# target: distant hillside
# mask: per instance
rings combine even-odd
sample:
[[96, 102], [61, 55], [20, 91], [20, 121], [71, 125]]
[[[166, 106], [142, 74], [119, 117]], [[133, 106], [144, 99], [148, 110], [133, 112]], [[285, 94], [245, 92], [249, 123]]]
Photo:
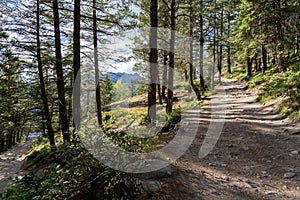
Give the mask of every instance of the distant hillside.
[[133, 97], [134, 95], [135, 97], [138, 86], [137, 80], [138, 81], [143, 79], [139, 74], [135, 73], [134, 74], [122, 72], [116, 72], [118, 73], [111, 72], [107, 72], [109, 73], [102, 74], [102, 78], [104, 79], [107, 74], [112, 83], [116, 83], [119, 80], [128, 87], [131, 87], [132, 95]]
[[118, 73], [111, 72], [107, 72], [109, 73], [102, 74], [102, 79], [103, 77], [104, 79], [107, 74], [112, 83], [116, 83], [119, 80], [123, 81], [121, 82], [128, 86], [130, 85], [131, 81], [139, 80], [143, 78], [139, 75], [140, 74], [134, 73], [134, 74], [122, 72], [116, 72]]

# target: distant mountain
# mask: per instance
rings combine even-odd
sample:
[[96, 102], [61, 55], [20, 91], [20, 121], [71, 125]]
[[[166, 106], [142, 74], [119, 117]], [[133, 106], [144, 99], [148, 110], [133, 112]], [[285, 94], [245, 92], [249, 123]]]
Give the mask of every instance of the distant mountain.
[[107, 74], [112, 83], [116, 83], [119, 80], [123, 81], [121, 82], [123, 83], [127, 86], [129, 86], [130, 85], [132, 81], [141, 80], [142, 78], [141, 76], [136, 73], [132, 74], [131, 73], [119, 72], [113, 73], [115, 72], [107, 72], [109, 73], [102, 74], [102, 78], [104, 79]]
[[128, 87], [130, 86], [132, 91], [132, 94], [133, 96], [136, 95], [136, 91], [138, 87], [138, 85], [137, 81], [144, 79], [137, 73], [131, 74], [132, 73], [119, 72], [115, 73], [113, 72], [109, 72], [101, 75], [104, 80], [107, 74], [110, 80], [113, 84], [117, 82], [119, 80]]

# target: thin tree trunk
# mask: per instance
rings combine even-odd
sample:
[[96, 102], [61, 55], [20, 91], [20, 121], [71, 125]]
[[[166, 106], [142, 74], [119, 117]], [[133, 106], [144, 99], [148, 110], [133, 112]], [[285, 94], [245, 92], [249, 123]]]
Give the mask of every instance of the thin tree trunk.
[[232, 73], [231, 68], [231, 58], [230, 53], [231, 55], [231, 48], [229, 44], [227, 47], [227, 71], [230, 75]]
[[159, 72], [157, 75], [157, 82], [158, 82], [157, 86], [157, 90], [158, 96], [159, 104], [162, 104], [162, 100], [161, 87], [159, 75]]
[[40, 4], [39, 0], [37, 0], [37, 25], [36, 31], [37, 33], [37, 38], [36, 36], [37, 42], [37, 54], [38, 70], [40, 86], [42, 98], [43, 103], [44, 115], [46, 119], [46, 123], [48, 134], [49, 142], [52, 150], [56, 150], [56, 146], [54, 136], [54, 131], [53, 131], [51, 118], [49, 110], [48, 100], [45, 87], [43, 71], [41, 56], [40, 31], [40, 18], [39, 20], [40, 14]]
[[65, 143], [69, 143], [70, 142], [69, 123], [67, 115], [64, 84], [64, 78], [62, 65], [61, 46], [60, 30], [58, 2], [58, 0], [53, 0], [53, 13], [54, 19], [55, 39], [55, 49], [56, 65], [55, 63], [57, 78], [57, 84], [59, 109], [59, 113], [63, 138], [63, 139]]
[[220, 35], [221, 38], [220, 43], [219, 58], [218, 70], [219, 74], [219, 82], [221, 83], [222, 68], [223, 54], [223, 44], [222, 46], [223, 38], [223, 22], [224, 16], [223, 18], [224, 13], [223, 8], [223, 4], [220, 6], [222, 7], [221, 16], [221, 20]]
[[[216, 30], [217, 13], [215, 11], [214, 18], [213, 36], [214, 34], [213, 39], [213, 61], [211, 73], [211, 88], [213, 91], [214, 87], [214, 78], [215, 74], [216, 58], [216, 53], [217, 55], [216, 48], [217, 47], [216, 42], [217, 34], [218, 34]], [[216, 11], [216, 0], [214, 0], [214, 7]]]
[[[227, 49], [227, 71], [230, 75], [232, 73], [231, 68], [231, 48], [229, 39], [228, 38]], [[228, 24], [227, 28], [229, 32], [228, 34], [230, 37], [230, 32], [231, 28], [230, 25], [231, 27], [230, 18], [230, 13], [231, 9], [229, 9], [228, 16]]]
[[[75, 88], [74, 90], [73, 97], [73, 109], [74, 121], [75, 121], [76, 118], [76, 124], [79, 129], [80, 125], [81, 108], [80, 103], [80, 86], [81, 82], [80, 65], [80, 0], [75, 0], [74, 3], [74, 22], [73, 43], [73, 61], [74, 79], [74, 83], [75, 83], [75, 79], [77, 84], [73, 84]], [[75, 123], [74, 123], [74, 127], [75, 127]]]
[[248, 55], [247, 60], [247, 76], [250, 77], [252, 76], [252, 62], [250, 57]]
[[189, 81], [189, 77], [187, 69], [185, 67], [184, 72], [184, 79], [187, 83]]
[[260, 70], [259, 66], [258, 59], [257, 60], [258, 55], [259, 54], [255, 53], [254, 58], [254, 67], [256, 72], [259, 72]]
[[176, 15], [175, 17], [176, 11], [176, 2], [175, 0], [171, 0], [171, 12], [170, 25], [171, 31], [170, 40], [169, 59], [169, 63], [168, 82], [168, 96], [167, 100], [166, 111], [167, 113], [171, 113], [172, 112], [173, 104], [173, 84], [174, 72], [174, 68], [175, 60], [174, 62], [175, 56], [174, 52], [175, 48], [175, 35], [176, 19]]
[[263, 65], [262, 69], [263, 73], [267, 70], [267, 51], [263, 44], [261, 46], [262, 60], [262, 67]]
[[102, 117], [101, 100], [100, 81], [99, 72], [98, 53], [98, 48], [97, 29], [97, 23], [96, 4], [96, 0], [93, 0], [93, 29], [94, 55], [94, 60], [95, 74], [96, 92], [96, 104], [97, 114], [98, 124], [101, 125], [102, 125]]
[[[282, 25], [281, 19], [277, 19], [276, 25], [277, 31], [277, 35], [276, 33], [278, 45], [277, 49], [278, 67], [278, 68], [280, 72], [284, 72], [286, 71], [286, 67], [285, 66], [283, 54], [284, 48], [283, 42], [284, 36], [284, 31]], [[280, 10], [281, 8], [281, 0], [275, 0], [275, 4], [274, 2], [275, 8], [276, 10]]]
[[150, 66], [149, 73], [149, 77], [148, 96], [148, 123], [152, 126], [154, 126], [156, 119], [156, 85], [157, 65], [158, 56], [157, 53], [157, 37], [158, 17], [158, 1], [156, 0], [151, 0], [150, 5], [150, 25], [151, 27], [149, 41], [150, 49], [149, 60]]
[[214, 79], [215, 71], [216, 55], [216, 40], [215, 31], [214, 29], [213, 44], [213, 60], [211, 74], [211, 88], [213, 91], [214, 87]]
[[193, 28], [193, 14], [192, 3], [190, 0], [190, 17], [189, 15], [190, 20], [189, 24], [190, 24], [189, 30], [189, 34], [190, 42], [189, 40], [190, 45], [190, 49], [189, 55], [190, 53], [189, 62], [189, 76], [190, 84], [197, 97], [197, 100], [201, 100], [201, 97], [200, 92], [196, 85], [194, 83], [194, 77], [193, 77], [195, 69], [194, 70], [193, 61]]
[[162, 99], [166, 99], [166, 95], [167, 83], [167, 79], [168, 75], [167, 72], [168, 72], [167, 68], [168, 52], [166, 51], [164, 51], [163, 60], [163, 81], [162, 92], [161, 96], [162, 94]]
[[[200, 86], [203, 92], [204, 90], [205, 92], [205, 83], [203, 75], [204, 58], [204, 36], [203, 25], [204, 27], [203, 20], [203, 16], [201, 12], [200, 19], [200, 56], [199, 54], [200, 60], [200, 65], [199, 69], [200, 77]], [[200, 4], [202, 5], [203, 4], [203, 0], [201, 0]]]

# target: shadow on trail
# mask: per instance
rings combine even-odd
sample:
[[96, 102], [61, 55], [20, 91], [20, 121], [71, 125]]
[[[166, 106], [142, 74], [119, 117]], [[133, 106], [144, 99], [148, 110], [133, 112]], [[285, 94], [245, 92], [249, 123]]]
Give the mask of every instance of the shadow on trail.
[[[199, 120], [193, 112], [185, 111], [185, 116], [188, 120], [189, 126], [193, 126], [199, 131], [191, 146], [181, 158], [173, 164], [175, 169], [175, 173], [172, 177], [164, 179], [165, 183], [160, 190], [159, 195], [155, 195], [154, 199], [160, 196], [165, 196], [160, 199], [296, 199], [300, 197], [300, 191], [298, 187], [300, 182], [300, 155], [290, 155], [291, 150], [299, 150], [300, 136], [291, 136], [284, 132], [285, 127], [296, 126], [292, 122], [277, 114], [270, 105], [263, 105], [256, 102], [254, 94], [250, 95], [243, 90], [244, 86], [235, 81], [225, 80], [225, 85], [227, 96], [227, 104], [224, 103], [222, 98], [214, 105], [226, 108], [225, 124], [220, 138], [214, 138], [219, 140], [211, 153], [202, 159], [198, 159], [198, 154], [207, 132], [209, 124], [213, 121], [221, 120], [218, 116], [219, 113], [213, 113], [209, 104], [200, 109], [200, 118]], [[299, 175], [291, 179], [284, 179], [283, 176], [286, 171], [295, 171]]]

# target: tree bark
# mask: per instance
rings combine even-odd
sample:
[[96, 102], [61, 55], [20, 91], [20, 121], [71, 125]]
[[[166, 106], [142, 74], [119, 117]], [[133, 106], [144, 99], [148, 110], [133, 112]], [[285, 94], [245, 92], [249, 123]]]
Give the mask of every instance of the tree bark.
[[[204, 58], [204, 36], [203, 25], [204, 27], [203, 20], [203, 15], [201, 12], [200, 19], [200, 53], [199, 58], [200, 56], [200, 65], [199, 69], [200, 77], [200, 86], [203, 92], [204, 90], [205, 92], [205, 83], [203, 75]], [[200, 4], [202, 5], [203, 4], [203, 0], [201, 0]]]
[[175, 56], [174, 52], [175, 48], [175, 35], [176, 19], [176, 15], [175, 17], [176, 11], [176, 2], [175, 0], [171, 0], [170, 13], [171, 11], [170, 22], [171, 33], [170, 36], [170, 40], [169, 45], [170, 43], [169, 52], [169, 63], [168, 82], [168, 96], [167, 100], [166, 111], [167, 113], [171, 113], [172, 112], [173, 104], [173, 86], [174, 72], [174, 68], [175, 60], [174, 62]]
[[93, 0], [93, 34], [94, 52], [94, 62], [95, 74], [96, 92], [96, 103], [97, 115], [98, 123], [101, 127], [102, 123], [102, 117], [101, 100], [100, 81], [99, 72], [98, 53], [98, 48], [97, 29], [97, 23], [96, 4], [96, 0]]
[[[213, 35], [213, 60], [211, 74], [211, 88], [213, 91], [214, 87], [214, 77], [215, 73], [216, 57], [216, 39], [217, 35], [216, 30], [216, 24], [217, 16], [216, 11], [214, 15], [214, 20]], [[216, 0], [214, 0], [214, 6], [216, 10]]]
[[223, 22], [224, 16], [223, 18], [224, 13], [223, 8], [223, 4], [220, 6], [222, 7], [221, 14], [221, 20], [220, 35], [221, 39], [220, 41], [219, 60], [218, 66], [219, 78], [219, 82], [221, 83], [222, 68], [223, 54], [223, 46], [222, 44], [223, 40], [222, 42], [223, 38]]
[[263, 74], [267, 69], [267, 51], [263, 44], [261, 46], [262, 60], [262, 68]]
[[[276, 33], [278, 45], [277, 50], [278, 68], [280, 72], [284, 72], [286, 71], [286, 67], [285, 66], [283, 54], [284, 54], [284, 47], [283, 43], [284, 37], [284, 30], [282, 24], [282, 18], [276, 20], [277, 35]], [[275, 9], [281, 10], [281, 0], [275, 0], [274, 6], [275, 4]]]
[[167, 72], [168, 72], [167, 68], [168, 52], [166, 51], [164, 51], [163, 60], [163, 78], [162, 83], [163, 81], [162, 92], [162, 99], [166, 99], [166, 95], [167, 83], [167, 79], [168, 75]]
[[76, 124], [79, 129], [80, 125], [80, 118], [81, 114], [80, 97], [80, 86], [81, 82], [80, 65], [80, 0], [75, 0], [74, 3], [74, 22], [73, 43], [73, 61], [74, 79], [74, 83], [75, 83], [75, 79], [77, 84], [73, 84], [75, 88], [74, 90], [73, 97], [73, 111], [74, 119], [76, 119]]
[[[227, 71], [230, 75], [232, 73], [231, 68], [231, 49], [230, 42], [228, 39], [227, 48]], [[230, 18], [230, 13], [231, 9], [229, 9], [228, 16], [228, 24], [227, 28], [229, 32], [228, 34], [229, 34], [230, 37], [230, 32], [231, 28], [230, 25], [231, 27]]]
[[254, 59], [254, 67], [256, 72], [262, 71], [261, 70], [259, 66], [258, 59], [257, 60], [258, 55], [256, 52], [253, 59]]
[[64, 78], [62, 64], [61, 47], [60, 28], [58, 2], [58, 0], [53, 0], [53, 13], [54, 19], [55, 39], [55, 53], [56, 61], [55, 65], [57, 77], [57, 85], [58, 95], [59, 111], [59, 115], [63, 137], [63, 139], [65, 143], [69, 143], [70, 142], [69, 123], [67, 115], [64, 84]]
[[46, 120], [47, 131], [50, 145], [52, 150], [56, 150], [56, 146], [54, 136], [54, 132], [53, 130], [51, 118], [49, 110], [48, 100], [46, 92], [44, 79], [42, 63], [41, 56], [41, 52], [40, 33], [40, 3], [39, 1], [41, 0], [37, 0], [37, 6], [36, 4], [37, 10], [36, 14], [37, 18], [37, 23], [36, 30], [37, 38], [36, 36], [37, 48], [37, 54], [38, 70], [39, 78], [41, 93], [43, 104], [43, 108], [44, 112], [43, 115], [45, 116]]
[[190, 1], [190, 13], [189, 20], [190, 18], [189, 26], [190, 24], [189, 31], [189, 39], [190, 37], [189, 45], [190, 49], [189, 56], [190, 54], [189, 61], [189, 76], [190, 84], [197, 97], [197, 100], [201, 100], [201, 95], [199, 90], [195, 84], [194, 83], [194, 76], [193, 78], [194, 73], [193, 58], [194, 54], [193, 53], [193, 19], [193, 13], [192, 2]]
[[162, 102], [162, 97], [161, 90], [160, 77], [158, 72], [157, 78], [158, 82], [157, 87], [157, 91], [159, 103], [161, 106]]
[[150, 80], [148, 87], [148, 123], [152, 126], [156, 125], [155, 124], [156, 118], [156, 88], [157, 62], [158, 58], [157, 51], [157, 37], [158, 17], [158, 1], [156, 0], [151, 0], [150, 5], [150, 22], [151, 30], [150, 28], [149, 47], [150, 48], [149, 59], [150, 66], [149, 73], [149, 82]]
[[250, 77], [252, 76], [252, 62], [250, 57], [248, 55], [247, 60], [247, 76]]

